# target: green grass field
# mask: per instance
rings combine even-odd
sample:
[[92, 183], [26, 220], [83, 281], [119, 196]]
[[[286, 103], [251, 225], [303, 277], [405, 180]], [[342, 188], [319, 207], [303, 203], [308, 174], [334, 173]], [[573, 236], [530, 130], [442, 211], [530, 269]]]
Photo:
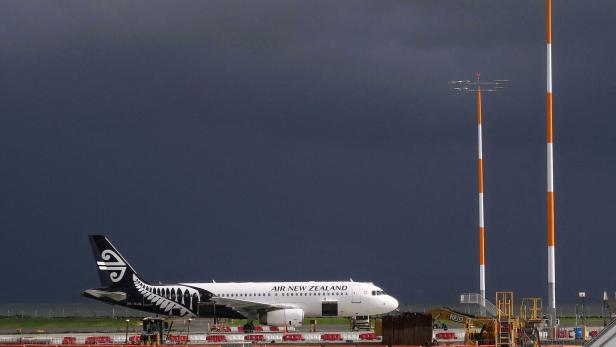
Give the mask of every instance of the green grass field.
[[[122, 319], [94, 318], [32, 318], [27, 317], [23, 318], [6, 318], [0, 319], [0, 329], [19, 329], [31, 331], [35, 330], [62, 329], [70, 330], [76, 328], [91, 328], [95, 330], [98, 328], [111, 328], [122, 329], [126, 327], [126, 322]], [[140, 322], [137, 320], [131, 320], [129, 323], [129, 327], [133, 327], [138, 326]]]
[[[603, 325], [603, 323], [604, 319], [600, 317], [587, 317], [585, 321], [587, 325], [599, 326]], [[560, 317], [561, 326], [563, 324], [574, 325], [575, 323], [575, 317]], [[578, 325], [582, 325], [582, 320], [578, 317]], [[612, 319], [608, 317], [607, 322], [610, 323], [608, 322]]]
[[[38, 318], [26, 317], [22, 318], [14, 317], [9, 318], [0, 318], [0, 329], [7, 331], [13, 331], [20, 330], [26, 332], [33, 332], [38, 330], [45, 331], [68, 331], [76, 329], [81, 330], [87, 329], [92, 331], [103, 330], [122, 330], [126, 328], [126, 323], [124, 319], [96, 318]], [[316, 324], [333, 325], [348, 325], [350, 321], [346, 318], [318, 318]], [[131, 329], [140, 325], [140, 319], [134, 318], [128, 323]], [[234, 320], [228, 323], [234, 325], [242, 325], [247, 322], [244, 320]], [[310, 320], [305, 318], [304, 325], [310, 325]]]
[[[322, 324], [331, 325], [342, 324], [349, 325], [349, 319], [347, 318], [327, 317], [323, 318], [317, 318], [317, 324]], [[310, 324], [310, 319], [306, 319], [305, 318], [304, 323], [306, 325]]]
[[[25, 332], [34, 332], [38, 330], [45, 331], [70, 331], [75, 329], [95, 331], [100, 330], [116, 330], [121, 331], [126, 328], [126, 323], [124, 319], [96, 318], [38, 318], [26, 317], [22, 318], [12, 317], [10, 318], [0, 318], [0, 329], [7, 331], [12, 331], [21, 330]], [[317, 318], [317, 325], [343, 325], [348, 326], [350, 321], [346, 318]], [[603, 325], [603, 318], [599, 317], [590, 317], [586, 319], [586, 325], [599, 326]], [[561, 325], [573, 326], [575, 323], [575, 317], [560, 317]], [[129, 323], [129, 327], [131, 331], [135, 328], [139, 331], [140, 319], [134, 317]], [[241, 326], [247, 322], [244, 320], [234, 320], [228, 324]], [[305, 319], [303, 325], [310, 325], [310, 319]], [[451, 322], [446, 322], [447, 326], [454, 327]], [[582, 324], [581, 320], [578, 320], [578, 325]], [[181, 327], [176, 324], [176, 328]]]

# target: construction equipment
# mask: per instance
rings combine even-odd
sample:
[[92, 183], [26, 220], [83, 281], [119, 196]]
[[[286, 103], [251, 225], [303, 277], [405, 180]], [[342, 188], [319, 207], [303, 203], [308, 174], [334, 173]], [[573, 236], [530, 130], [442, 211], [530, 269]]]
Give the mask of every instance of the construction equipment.
[[465, 326], [465, 345], [494, 345], [498, 347], [541, 347], [539, 331], [546, 326], [546, 319], [543, 315], [542, 299], [535, 297], [523, 299], [519, 311], [519, 316], [515, 316], [514, 305], [514, 294], [510, 291], [497, 291], [496, 296], [495, 306], [478, 294], [469, 293], [461, 295], [461, 303], [468, 304], [476, 304], [485, 303], [482, 308], [485, 313], [493, 314], [493, 316], [476, 316], [456, 311], [447, 307], [437, 308], [429, 311], [433, 319], [433, 325], [436, 329], [440, 327], [447, 328], [446, 324], [456, 324]]
[[446, 307], [442, 307], [427, 311], [431, 314], [433, 321], [433, 325], [437, 326], [439, 321], [443, 321], [456, 324], [463, 324], [466, 330], [465, 335], [465, 344], [470, 345], [494, 345], [497, 337], [496, 334], [496, 319], [489, 317], [478, 317], [456, 311]]
[[497, 334], [496, 345], [498, 346], [515, 347], [515, 336], [517, 336], [517, 330], [518, 326], [516, 317], [514, 315], [513, 302], [513, 292], [496, 292], [497, 320]]
[[539, 330], [543, 329], [545, 322], [545, 318], [543, 315], [543, 310], [542, 299], [538, 297], [533, 297], [531, 298], [524, 298], [520, 307], [519, 319], [518, 322], [519, 326], [518, 333], [518, 345], [526, 347], [526, 346], [539, 347], [540, 345], [540, 341]]

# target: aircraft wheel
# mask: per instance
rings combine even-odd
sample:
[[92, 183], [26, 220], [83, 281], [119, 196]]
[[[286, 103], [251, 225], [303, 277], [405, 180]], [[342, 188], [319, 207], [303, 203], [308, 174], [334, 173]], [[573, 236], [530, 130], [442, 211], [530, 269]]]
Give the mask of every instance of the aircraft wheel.
[[246, 323], [243, 327], [244, 332], [246, 333], [250, 333], [254, 332], [254, 324], [253, 326], [252, 322], [248, 322], [250, 323]]

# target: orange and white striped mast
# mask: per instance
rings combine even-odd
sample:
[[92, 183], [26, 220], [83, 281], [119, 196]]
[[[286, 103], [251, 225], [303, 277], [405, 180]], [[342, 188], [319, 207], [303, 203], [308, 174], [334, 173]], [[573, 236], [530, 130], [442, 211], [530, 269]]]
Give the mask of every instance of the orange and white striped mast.
[[476, 81], [454, 81], [450, 82], [454, 85], [454, 90], [461, 92], [470, 92], [476, 94], [477, 110], [478, 148], [478, 190], [479, 212], [479, 246], [480, 296], [481, 294], [480, 304], [482, 311], [482, 315], [485, 315], [486, 282], [485, 281], [486, 277], [485, 272], [485, 236], [484, 213], [483, 161], [482, 126], [482, 92], [493, 92], [503, 88], [505, 83], [509, 80], [496, 80], [488, 82], [480, 82], [480, 74], [476, 73]]
[[[481, 306], [483, 310], [485, 307], [486, 289], [485, 280], [485, 237], [484, 214], [483, 183], [483, 170], [482, 137], [482, 102], [481, 87], [479, 84], [476, 89], [477, 105], [477, 115], [478, 137], [478, 190], [479, 212], [479, 256], [480, 278], [480, 284]], [[476, 73], [478, 83], [479, 82], [480, 74]], [[485, 315], [484, 311], [481, 315]]]
[[547, 150], [547, 235], [548, 257], [548, 305], [550, 322], [550, 327], [554, 328], [556, 324], [555, 271], [555, 228], [554, 223], [555, 219], [554, 208], [553, 164], [553, 127], [552, 123], [553, 119], [552, 108], [552, 62], [551, 45], [552, 41], [551, 24], [552, 0], [547, 0], [546, 5], [546, 33], [547, 55], [547, 83], [546, 106], [546, 120], [547, 130], [546, 134]]

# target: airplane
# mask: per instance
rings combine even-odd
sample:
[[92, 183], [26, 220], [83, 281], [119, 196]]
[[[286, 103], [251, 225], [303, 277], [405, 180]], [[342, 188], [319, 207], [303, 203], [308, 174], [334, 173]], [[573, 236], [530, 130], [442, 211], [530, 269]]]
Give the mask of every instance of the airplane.
[[257, 282], [153, 284], [142, 279], [121, 254], [104, 235], [90, 235], [89, 238], [96, 263], [100, 280], [103, 287], [85, 290], [82, 294], [86, 297], [109, 303], [160, 315], [196, 318], [216, 318], [245, 319], [249, 322], [244, 327], [246, 332], [254, 329], [253, 320], [257, 320], [262, 324], [278, 326], [300, 326], [305, 318], [334, 317], [343, 317], [354, 318], [364, 316], [382, 315], [398, 309], [398, 301], [373, 283], [347, 281], [307, 282]]

